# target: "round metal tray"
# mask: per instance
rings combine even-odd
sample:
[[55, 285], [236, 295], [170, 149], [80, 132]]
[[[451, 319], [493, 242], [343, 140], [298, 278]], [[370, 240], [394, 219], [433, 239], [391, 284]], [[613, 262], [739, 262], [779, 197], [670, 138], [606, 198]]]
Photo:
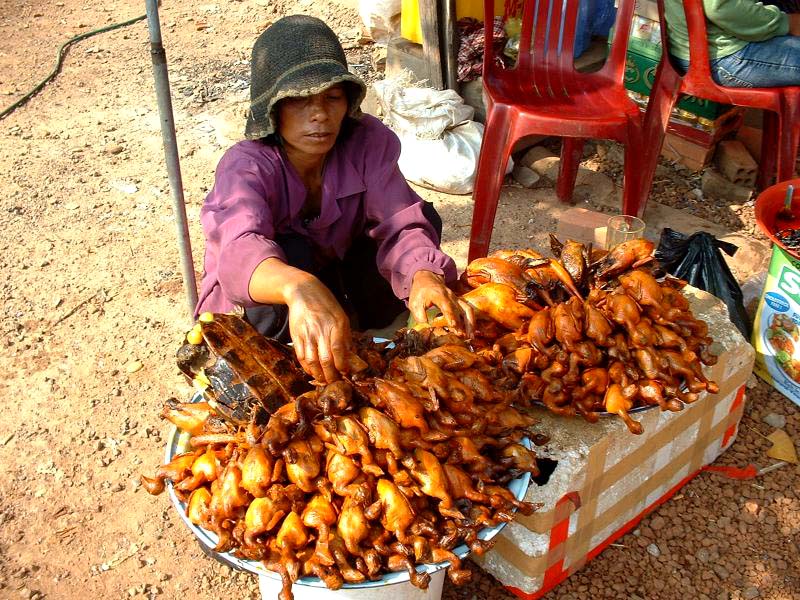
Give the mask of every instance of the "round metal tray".
[[[172, 484], [167, 483], [168, 491], [171, 500], [182, 520], [197, 538], [207, 554], [234, 568], [247, 571], [257, 575], [279, 580], [279, 575], [267, 569], [260, 562], [238, 558], [229, 552], [221, 553], [213, 551], [219, 541], [217, 535], [193, 524], [186, 515], [186, 504], [179, 499], [174, 491]], [[187, 451], [190, 435], [173, 426], [167, 441], [164, 460], [169, 463], [177, 454]], [[387, 573], [379, 580], [355, 584], [344, 584], [343, 588], [370, 588], [403, 583], [409, 580], [408, 572], [403, 571]], [[508, 483], [508, 488], [519, 501], [524, 500], [531, 478], [531, 473], [526, 473]], [[505, 522], [493, 527], [484, 529], [478, 532], [478, 538], [482, 540], [491, 540], [504, 528]], [[449, 561], [418, 565], [417, 572], [433, 573], [449, 566]], [[317, 577], [301, 577], [294, 584], [325, 588], [324, 582]], [[469, 555], [469, 548], [463, 544], [452, 550], [460, 559]], [[191, 397], [192, 402], [202, 401], [202, 395], [198, 392]], [[532, 448], [530, 440], [526, 437], [520, 441], [528, 449]]]
[[[633, 414], [646, 411], [654, 408], [658, 408], [658, 405], [646, 405], [644, 406], [639, 406], [627, 411], [629, 414]], [[610, 417], [617, 416], [617, 414], [605, 411], [601, 411], [593, 413], [602, 417]], [[547, 409], [547, 406], [542, 402], [534, 399], [531, 403], [542, 408]]]

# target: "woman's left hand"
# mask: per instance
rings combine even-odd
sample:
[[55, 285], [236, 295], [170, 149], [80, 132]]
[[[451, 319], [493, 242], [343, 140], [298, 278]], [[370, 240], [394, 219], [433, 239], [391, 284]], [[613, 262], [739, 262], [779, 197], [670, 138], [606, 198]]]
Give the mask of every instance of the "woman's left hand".
[[432, 306], [436, 306], [440, 311], [450, 326], [468, 337], [472, 335], [475, 318], [473, 309], [468, 303], [460, 301], [456, 294], [446, 286], [443, 276], [426, 270], [419, 270], [413, 276], [408, 306], [411, 313], [415, 320], [420, 323], [427, 322], [427, 309]]

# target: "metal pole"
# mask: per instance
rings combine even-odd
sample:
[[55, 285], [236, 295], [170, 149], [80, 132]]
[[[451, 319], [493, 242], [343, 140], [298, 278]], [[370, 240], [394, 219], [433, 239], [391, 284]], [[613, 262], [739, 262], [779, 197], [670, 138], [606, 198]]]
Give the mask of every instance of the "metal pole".
[[198, 300], [195, 274], [186, 212], [173, 114], [165, 50], [163, 49], [158, 11], [158, 0], [146, 0], [146, 9], [152, 60], [165, 157], [178, 233], [178, 243], [182, 269], [184, 288], [191, 320]]

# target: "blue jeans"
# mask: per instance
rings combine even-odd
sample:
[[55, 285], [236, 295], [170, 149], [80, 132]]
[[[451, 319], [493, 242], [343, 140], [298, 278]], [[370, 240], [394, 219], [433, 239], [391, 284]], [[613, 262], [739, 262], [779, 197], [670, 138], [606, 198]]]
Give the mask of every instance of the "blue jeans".
[[[718, 84], [728, 87], [776, 87], [800, 85], [800, 36], [777, 36], [764, 42], [750, 42], [743, 48], [728, 56], [711, 61], [711, 75]], [[686, 71], [690, 61], [674, 58], [675, 63]]]

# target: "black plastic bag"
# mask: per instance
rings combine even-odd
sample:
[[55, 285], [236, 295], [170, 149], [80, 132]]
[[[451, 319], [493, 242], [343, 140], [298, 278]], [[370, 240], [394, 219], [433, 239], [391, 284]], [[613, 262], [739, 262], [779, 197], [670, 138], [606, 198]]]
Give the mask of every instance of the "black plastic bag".
[[668, 228], [664, 228], [655, 255], [663, 269], [674, 276], [687, 281], [690, 285], [706, 291], [721, 299], [727, 306], [731, 322], [739, 329], [746, 339], [750, 340], [750, 323], [744, 307], [742, 292], [720, 251], [721, 250], [732, 257], [738, 249], [737, 245], [718, 240], [707, 232], [698, 232], [688, 236]]

